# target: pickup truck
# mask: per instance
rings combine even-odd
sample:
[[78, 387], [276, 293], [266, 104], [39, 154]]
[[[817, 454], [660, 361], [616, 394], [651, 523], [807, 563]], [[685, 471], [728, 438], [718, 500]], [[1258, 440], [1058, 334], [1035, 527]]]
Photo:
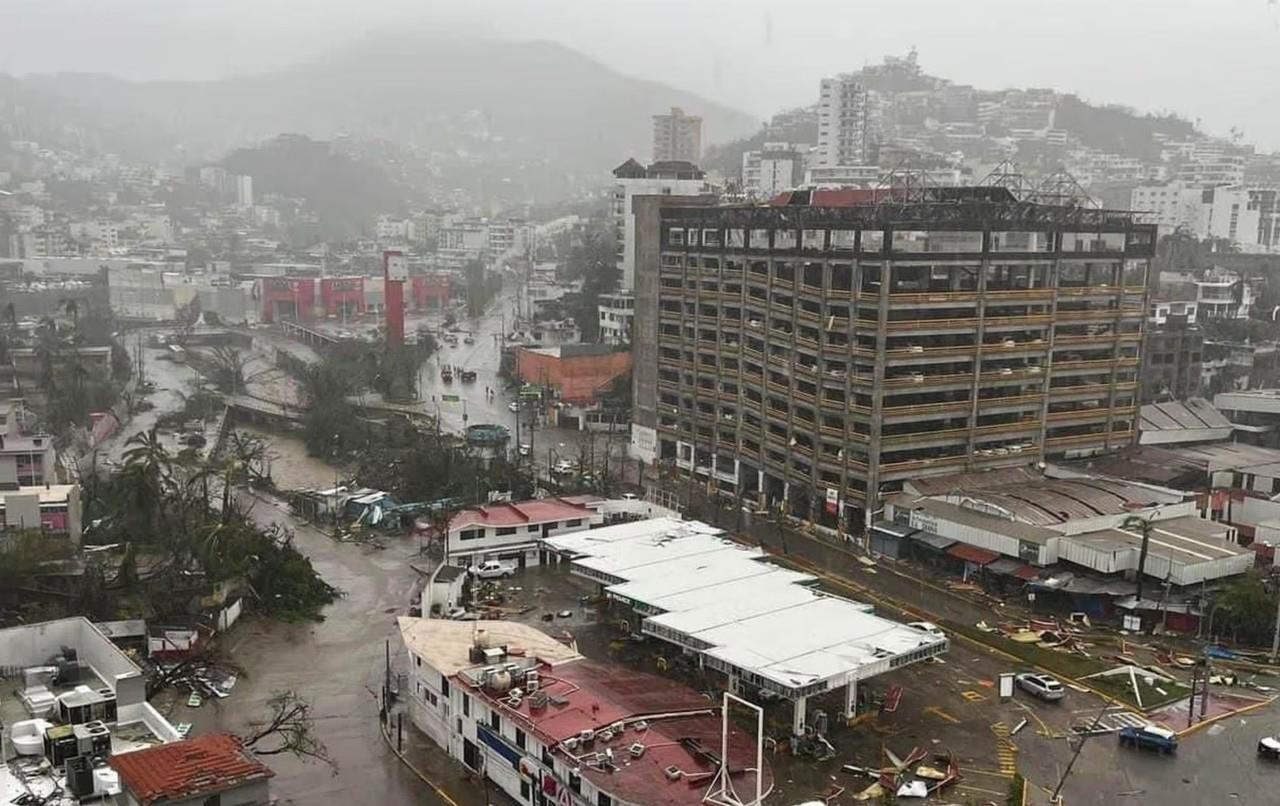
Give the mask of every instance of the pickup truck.
[[471, 575], [480, 579], [487, 579], [504, 578], [514, 576], [517, 569], [514, 563], [492, 560], [487, 560], [477, 565], [473, 565], [467, 570]]

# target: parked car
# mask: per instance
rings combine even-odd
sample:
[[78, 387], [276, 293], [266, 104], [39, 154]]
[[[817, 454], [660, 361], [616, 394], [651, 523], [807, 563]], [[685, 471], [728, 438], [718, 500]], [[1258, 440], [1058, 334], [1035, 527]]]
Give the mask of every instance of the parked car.
[[1042, 700], [1054, 702], [1062, 700], [1065, 695], [1065, 690], [1061, 683], [1051, 676], [1034, 673], [1024, 673], [1015, 676], [1015, 684], [1024, 691]]
[[942, 629], [935, 624], [925, 621], [909, 622], [907, 626], [923, 631], [937, 638], [945, 638], [945, 634]]
[[470, 345], [474, 345], [475, 341], [474, 337], [470, 335], [466, 335], [463, 340], [465, 344]]
[[1274, 760], [1280, 760], [1280, 733], [1275, 736], [1266, 736], [1259, 739], [1257, 747], [1257, 756]]
[[514, 576], [517, 569], [514, 563], [497, 560], [486, 560], [479, 564], [471, 566], [468, 570], [471, 575], [481, 579], [504, 578]]
[[1154, 750], [1167, 754], [1171, 754], [1176, 751], [1178, 742], [1176, 734], [1172, 731], [1152, 725], [1136, 727], [1125, 727], [1119, 732], [1118, 737], [1120, 745], [1144, 749]]
[[567, 460], [560, 460], [554, 464], [553, 473], [560, 475], [570, 474], [574, 472], [575, 468], [574, 464]]
[[526, 443], [520, 443], [518, 447], [518, 451], [520, 456], [525, 457], [530, 456], [532, 452], [532, 446]]
[[508, 403], [507, 407], [510, 412], [517, 413], [520, 411], [520, 404], [516, 401], [512, 401]]

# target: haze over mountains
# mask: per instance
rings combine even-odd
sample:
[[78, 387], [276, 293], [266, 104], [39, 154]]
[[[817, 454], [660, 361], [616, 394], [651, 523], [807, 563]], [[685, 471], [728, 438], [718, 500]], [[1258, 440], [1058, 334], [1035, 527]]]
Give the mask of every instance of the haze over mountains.
[[732, 139], [754, 131], [759, 122], [750, 116], [664, 84], [627, 77], [563, 46], [548, 42], [504, 42], [462, 38], [381, 37], [361, 41], [285, 71], [207, 81], [127, 81], [96, 74], [39, 75], [16, 80], [12, 89], [76, 111], [75, 119], [103, 134], [103, 145], [138, 157], [165, 158], [180, 146], [189, 161], [219, 157], [234, 147], [291, 132], [327, 139], [344, 133], [358, 139], [383, 138], [414, 148], [449, 151], [518, 163], [530, 161], [569, 175], [602, 172], [631, 155], [648, 158], [652, 115], [676, 104], [703, 116], [707, 141]]

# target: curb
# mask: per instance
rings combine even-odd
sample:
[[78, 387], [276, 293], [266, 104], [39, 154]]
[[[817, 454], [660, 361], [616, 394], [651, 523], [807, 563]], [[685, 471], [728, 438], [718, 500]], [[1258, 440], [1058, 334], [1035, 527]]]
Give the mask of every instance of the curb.
[[1209, 726], [1219, 721], [1261, 709], [1275, 702], [1279, 698], [1274, 696], [1268, 699], [1259, 701], [1251, 705], [1204, 720], [1180, 731], [1175, 732], [1179, 739], [1192, 735]]
[[379, 731], [387, 746], [400, 761], [406, 767], [418, 778], [427, 785], [449, 806], [460, 806], [460, 804], [451, 797], [432, 780], [417, 768], [394, 744], [391, 736], [385, 729], [385, 725], [380, 725]]

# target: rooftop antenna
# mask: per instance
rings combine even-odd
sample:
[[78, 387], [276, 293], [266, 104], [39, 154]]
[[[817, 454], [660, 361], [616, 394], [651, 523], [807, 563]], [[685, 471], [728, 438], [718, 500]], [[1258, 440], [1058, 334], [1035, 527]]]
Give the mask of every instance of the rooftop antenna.
[[909, 158], [904, 157], [878, 182], [875, 188], [877, 197], [880, 190], [887, 190], [890, 200], [907, 203], [924, 201], [932, 188], [936, 187], [935, 183], [928, 177], [928, 171], [913, 164]]
[[1006, 159], [1002, 161], [993, 168], [991, 172], [978, 183], [979, 186], [1000, 187], [1007, 189], [1014, 197], [1021, 201], [1027, 198], [1032, 191], [1030, 184], [1017, 164], [1011, 160]]
[[1064, 169], [1059, 170], [1045, 177], [1029, 196], [1027, 200], [1041, 204], [1100, 209], [1102, 204], [1089, 194], [1069, 172]]

